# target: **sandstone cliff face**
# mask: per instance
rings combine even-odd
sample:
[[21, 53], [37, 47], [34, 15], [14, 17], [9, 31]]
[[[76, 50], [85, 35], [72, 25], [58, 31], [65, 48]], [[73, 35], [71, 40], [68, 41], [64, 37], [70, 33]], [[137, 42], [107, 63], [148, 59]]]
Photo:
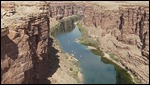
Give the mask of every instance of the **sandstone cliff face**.
[[[5, 83], [34, 83], [37, 79], [38, 81], [39, 77], [45, 76], [45, 73], [44, 73], [40, 70], [39, 69], [47, 70], [49, 66], [48, 59], [48, 37], [49, 21], [47, 15], [42, 15], [42, 13], [40, 13], [40, 10], [37, 10], [39, 16], [33, 16], [31, 15], [35, 15], [30, 12], [29, 11], [31, 10], [24, 10], [24, 12], [29, 15], [27, 16], [22, 16], [24, 13], [20, 13], [22, 12], [24, 8], [32, 8], [30, 7], [34, 5], [32, 4], [28, 4], [31, 6], [29, 6], [25, 4], [16, 4], [13, 2], [9, 2], [11, 3], [4, 3], [2, 6], [4, 15], [1, 15], [3, 23], [7, 26], [3, 27], [8, 29], [7, 30], [8, 33], [5, 33], [5, 35], [1, 35], [1, 41], [2, 39], [1, 47], [1, 51], [2, 55], [1, 56], [2, 60], [1, 62], [2, 69], [1, 67], [2, 76], [1, 74], [2, 81], [0, 82]], [[40, 2], [38, 5], [37, 2], [35, 6], [43, 7]], [[23, 7], [19, 9], [19, 6], [17, 9], [17, 5], [21, 6]], [[13, 11], [13, 15], [12, 13]]]
[[[132, 34], [138, 35], [141, 41], [142, 45], [141, 49], [142, 51], [142, 55], [148, 58], [149, 56], [148, 50], [147, 48], [149, 45], [148, 41], [149, 39], [149, 31], [148, 33], [149, 25], [149, 10], [148, 6], [128, 5], [124, 5], [119, 7], [119, 10], [104, 10], [102, 6], [95, 6], [95, 8], [91, 6], [86, 6], [84, 10], [84, 20], [83, 18], [84, 25], [89, 26], [93, 26], [97, 28], [99, 26], [103, 29], [110, 29], [116, 27], [120, 30], [121, 34]], [[123, 40], [124, 38], [118, 38], [118, 40], [122, 41], [127, 44], [135, 44], [133, 40], [133, 42], [131, 42], [128, 40]], [[99, 9], [101, 11], [95, 11]], [[121, 35], [121, 37], [124, 36], [122, 35]], [[147, 49], [147, 53], [146, 51]]]
[[[148, 83], [149, 76], [149, 47], [149, 8], [148, 6], [132, 5], [124, 5], [118, 6], [118, 9], [114, 10], [105, 10], [103, 6], [96, 6], [90, 5], [92, 6], [86, 5], [85, 5], [83, 22], [81, 22], [85, 25], [89, 35], [94, 39], [98, 40], [99, 42], [99, 48], [105, 51], [108, 51], [117, 55], [120, 61], [126, 68], [127, 69], [135, 75], [141, 80], [141, 83]], [[99, 10], [99, 11], [96, 10], [100, 9]]]
[[[123, 33], [121, 34], [134, 34], [139, 36], [141, 44], [141, 46], [139, 46], [139, 49], [141, 49], [142, 55], [148, 58], [149, 60], [149, 48], [148, 50], [149, 44], [149, 7], [145, 6], [133, 6], [127, 7], [129, 6], [122, 6], [124, 7], [120, 7], [119, 14], [121, 15], [120, 18], [119, 30]], [[128, 44], [136, 44], [135, 41], [123, 40], [125, 38], [120, 39], [119, 37], [118, 40], [126, 42]]]
[[81, 15], [82, 11], [82, 8], [79, 6], [73, 3], [63, 3], [65, 2], [61, 3], [57, 3], [53, 2], [49, 4], [50, 10], [49, 8], [49, 13], [51, 18], [56, 18], [56, 20], [63, 19], [61, 18], [69, 16], [79, 14]]
[[[75, 5], [69, 4], [62, 4], [59, 6], [60, 4], [50, 3], [39, 1], [31, 3], [32, 2], [15, 2], [11, 1], [13, 2], [2, 2], [2, 6], [1, 7], [2, 11], [1, 18], [2, 23], [1, 24], [1, 76], [1, 83], [4, 84], [18, 84], [45, 83], [51, 83], [47, 78], [51, 76], [56, 71], [59, 66], [59, 58], [58, 60], [56, 54], [58, 50], [52, 47], [53, 40], [49, 37], [50, 21], [49, 21], [51, 16], [57, 19], [58, 15], [58, 13], [62, 15], [64, 17], [69, 16], [75, 14], [77, 14], [77, 10]], [[64, 8], [62, 9], [59, 8]]]
[[[10, 10], [5, 10], [5, 7], [4, 5], [4, 9], [5, 11], [9, 16], [3, 16], [3, 20], [2, 24], [4, 31], [0, 31], [2, 32], [1, 39], [1, 67], [1, 76], [2, 80], [1, 83], [5, 83], [9, 84], [14, 83], [12, 84], [19, 83], [33, 83], [39, 79], [46, 78], [45, 76], [48, 74], [44, 73], [43, 72], [42, 70], [48, 70], [49, 64], [51, 63], [46, 63], [49, 61], [48, 54], [48, 40], [49, 20], [47, 16], [48, 15], [44, 15], [34, 16], [26, 17], [28, 16], [20, 17], [21, 16], [16, 17], [12, 14], [13, 15], [10, 15], [11, 11], [11, 8]], [[12, 21], [10, 22], [6, 22], [10, 20], [12, 19]], [[13, 5], [14, 7], [12, 8], [15, 8], [15, 5]], [[10, 8], [8, 7], [6, 7], [8, 9]], [[5, 5], [7, 6], [9, 6], [10, 5]], [[17, 19], [18, 17], [19, 19], [19, 20]], [[14, 11], [17, 12], [19, 11]]]
[[[149, 32], [149, 7], [147, 6], [122, 6], [121, 8], [120, 6], [119, 12], [120, 18], [119, 29], [121, 33], [121, 35], [117, 36], [117, 40], [125, 44], [132, 46], [136, 46], [135, 48], [139, 49], [137, 50], [139, 51], [129, 51], [127, 56], [130, 57], [131, 57], [129, 61], [131, 64], [135, 65], [135, 68], [137, 68], [137, 69], [133, 69], [134, 67], [128, 65], [125, 65], [126, 67], [140, 79], [142, 83], [148, 83], [149, 76], [149, 69], [148, 71], [149, 65]], [[131, 47], [130, 50], [135, 49]], [[133, 57], [137, 57], [138, 55], [138, 58], [136, 59]], [[133, 61], [137, 63], [131, 63], [131, 61], [133, 62]], [[140, 53], [135, 53], [138, 52]]]

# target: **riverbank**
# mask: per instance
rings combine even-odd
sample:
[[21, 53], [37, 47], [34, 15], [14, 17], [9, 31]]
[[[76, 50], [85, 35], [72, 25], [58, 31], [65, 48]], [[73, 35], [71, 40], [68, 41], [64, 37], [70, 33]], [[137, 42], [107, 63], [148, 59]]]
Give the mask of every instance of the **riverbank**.
[[[120, 77], [120, 79], [118, 78], [119, 79], [117, 83], [120, 84], [118, 83], [122, 84], [121, 83], [127, 84], [128, 82], [129, 84], [134, 83], [140, 83], [133, 74], [129, 71], [127, 71], [125, 67], [121, 64], [120, 60], [117, 56], [112, 53], [111, 53], [104, 51], [100, 48], [99, 49], [98, 44], [99, 46], [97, 38], [94, 38], [89, 35], [87, 29], [86, 31], [85, 26], [82, 25], [81, 22], [77, 22], [79, 23], [77, 24], [79, 28], [83, 35], [81, 36], [83, 37], [81, 37], [76, 41], [82, 44], [89, 46], [87, 47], [91, 46], [90, 47], [89, 49], [95, 54], [101, 56], [102, 60], [106, 63], [113, 64], [115, 67], [116, 71], [118, 71], [118, 74], [122, 75], [117, 77]], [[126, 81], [121, 80], [124, 78]], [[91, 48], [92, 46], [92, 50]], [[125, 73], [125, 77], [124, 75]]]
[[60, 67], [58, 69], [49, 79], [52, 83], [53, 84], [75, 84], [80, 83], [80, 85], [83, 81], [83, 77], [79, 66], [78, 60], [74, 57], [70, 55], [69, 54], [64, 52], [60, 45], [58, 41], [54, 36], [54, 31], [58, 29], [61, 25], [60, 22], [63, 22], [63, 20], [68, 20], [72, 18], [76, 18], [76, 16], [71, 16], [69, 17], [65, 17], [64, 19], [57, 21], [56, 20], [51, 18], [50, 20], [52, 24], [50, 28], [51, 28], [50, 30], [50, 34], [49, 34], [50, 36], [53, 40], [53, 47], [59, 51], [56, 55], [60, 56], [59, 57], [60, 62], [59, 65]]

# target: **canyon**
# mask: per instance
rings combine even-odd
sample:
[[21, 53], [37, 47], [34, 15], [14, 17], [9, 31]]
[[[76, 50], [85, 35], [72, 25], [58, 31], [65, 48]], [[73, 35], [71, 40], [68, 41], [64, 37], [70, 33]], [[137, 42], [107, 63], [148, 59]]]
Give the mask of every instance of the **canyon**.
[[[144, 5], [132, 4], [134, 5], [128, 4], [124, 4], [120, 5], [117, 7], [110, 8], [102, 5], [100, 5], [97, 3], [92, 3], [96, 5], [91, 6], [91, 9], [87, 4], [87, 6], [84, 10], [84, 17], [82, 22], [80, 22], [84, 25], [83, 27], [87, 30], [89, 37], [90, 38], [98, 42], [97, 46], [99, 47], [97, 48], [108, 53], [112, 53], [116, 55], [118, 59], [120, 64], [123, 66], [135, 76], [138, 78], [141, 83], [148, 83], [149, 73], [149, 7], [148, 5]], [[101, 11], [96, 11], [99, 10]]]
[[112, 2], [115, 4], [96, 2], [88, 2], [86, 1], [80, 2], [63, 1], [65, 2], [45, 1], [36, 1], [32, 2], [24, 1], [2, 1], [1, 4], [1, 84], [23, 84], [54, 83], [82, 83], [72, 76], [72, 72], [67, 69], [73, 66], [77, 67], [72, 63], [77, 63], [76, 59], [70, 55], [66, 54], [61, 51], [60, 47], [56, 45], [53, 38], [49, 36], [52, 27], [56, 25], [58, 21], [63, 19], [69, 16], [76, 15], [83, 15], [84, 17], [79, 22], [84, 28], [87, 32], [87, 38], [97, 42], [97, 48], [105, 52], [115, 54], [121, 65], [134, 76], [136, 76], [138, 80], [138, 83], [149, 83], [149, 4], [134, 3], [116, 2]]

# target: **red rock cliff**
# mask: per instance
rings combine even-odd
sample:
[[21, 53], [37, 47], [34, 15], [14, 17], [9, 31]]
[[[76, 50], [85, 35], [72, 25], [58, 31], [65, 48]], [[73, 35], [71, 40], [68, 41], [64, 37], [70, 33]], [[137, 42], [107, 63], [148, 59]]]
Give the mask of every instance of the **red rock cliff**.
[[99, 48], [104, 49], [102, 50], [108, 51], [117, 55], [122, 64], [130, 71], [140, 79], [142, 83], [148, 83], [149, 67], [149, 41], [149, 7], [144, 5], [119, 5], [115, 10], [110, 9], [106, 9], [106, 7], [102, 5], [90, 4], [85, 4], [84, 7], [84, 15], [83, 22], [81, 22], [85, 25], [89, 35], [94, 39], [96, 38], [99, 42]]
[[1, 83], [4, 84], [21, 84], [42, 83], [52, 83], [46, 79], [51, 76], [56, 71], [59, 66], [59, 60], [56, 56], [57, 50], [52, 47], [53, 40], [49, 37], [50, 23], [50, 18], [55, 18], [57, 19], [76, 14], [78, 14], [78, 9], [76, 5], [72, 3], [64, 3], [60, 5], [60, 3], [55, 3], [38, 1], [32, 2], [34, 3], [28, 2], [10, 2], [2, 2], [2, 6], [1, 7], [2, 11], [1, 18], [2, 23], [1, 24], [1, 76]]

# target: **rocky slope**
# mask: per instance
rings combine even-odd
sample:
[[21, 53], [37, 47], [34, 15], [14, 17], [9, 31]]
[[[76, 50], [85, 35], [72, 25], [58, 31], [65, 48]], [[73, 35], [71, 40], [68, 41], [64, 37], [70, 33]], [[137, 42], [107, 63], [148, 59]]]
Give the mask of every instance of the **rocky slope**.
[[128, 4], [115, 4], [113, 8], [109, 6], [114, 4], [107, 4], [106, 2], [103, 4], [99, 3], [94, 3], [84, 4], [84, 17], [82, 21], [82, 23], [88, 32], [89, 37], [98, 42], [99, 49], [100, 49], [106, 52], [115, 54], [122, 65], [130, 72], [134, 75], [137, 76], [141, 83], [149, 83], [149, 7], [148, 5]]
[[[19, 83], [33, 83], [41, 80], [42, 79], [46, 79], [46, 77], [48, 73], [42, 71], [44, 70], [48, 71], [49, 65], [50, 63], [48, 55], [48, 50], [49, 52], [48, 45], [48, 38], [49, 20], [47, 16], [48, 15], [42, 14], [39, 12], [37, 12], [41, 10], [37, 10], [34, 14], [29, 10], [27, 10], [31, 8], [31, 6], [34, 5], [36, 9], [37, 3], [30, 4], [30, 6], [26, 6], [26, 4], [16, 4], [12, 2], [9, 3], [6, 3], [2, 4], [2, 7], [3, 11], [1, 16], [2, 18], [2, 29], [5, 29], [7, 33], [1, 31], [2, 34], [1, 37], [1, 79], [2, 77], [1, 83], [8, 83], [6, 84], [14, 83], [12, 84]], [[23, 11], [28, 14], [24, 16], [23, 15], [24, 13], [21, 12]], [[19, 6], [17, 9], [17, 5], [22, 5], [19, 9]], [[29, 8], [28, 9], [24, 10], [25, 7]], [[37, 4], [42, 6], [42, 2], [41, 4]]]
[[[62, 5], [53, 3], [41, 1], [29, 2], [15, 2], [13, 1], [7, 2], [3, 1], [1, 5], [1, 22], [1, 73], [1, 83], [4, 84], [17, 84], [24, 83], [22, 84], [37, 83], [54, 83], [47, 79], [50, 77], [55, 73], [58, 68], [62, 66], [63, 66], [63, 62], [59, 67], [59, 61], [64, 62], [71, 63], [71, 61], [62, 61], [62, 58], [57, 58], [61, 55], [56, 55], [59, 51], [52, 46], [53, 40], [49, 37], [50, 21], [50, 17], [54, 17], [54, 19], [58, 19], [59, 16], [57, 11], [60, 11], [65, 15], [61, 15], [61, 17], [68, 16], [72, 15], [77, 13], [74, 8], [74, 5], [73, 5], [69, 3], [65, 4], [60, 4]], [[70, 77], [74, 82], [78, 83], [77, 82], [71, 75]], [[57, 83], [64, 83], [62, 82], [54, 82]], [[60, 71], [64, 71], [66, 69], [64, 69]], [[59, 8], [63, 9], [59, 10]], [[72, 66], [68, 66], [68, 68], [70, 67]], [[72, 83], [72, 81], [69, 82]]]

